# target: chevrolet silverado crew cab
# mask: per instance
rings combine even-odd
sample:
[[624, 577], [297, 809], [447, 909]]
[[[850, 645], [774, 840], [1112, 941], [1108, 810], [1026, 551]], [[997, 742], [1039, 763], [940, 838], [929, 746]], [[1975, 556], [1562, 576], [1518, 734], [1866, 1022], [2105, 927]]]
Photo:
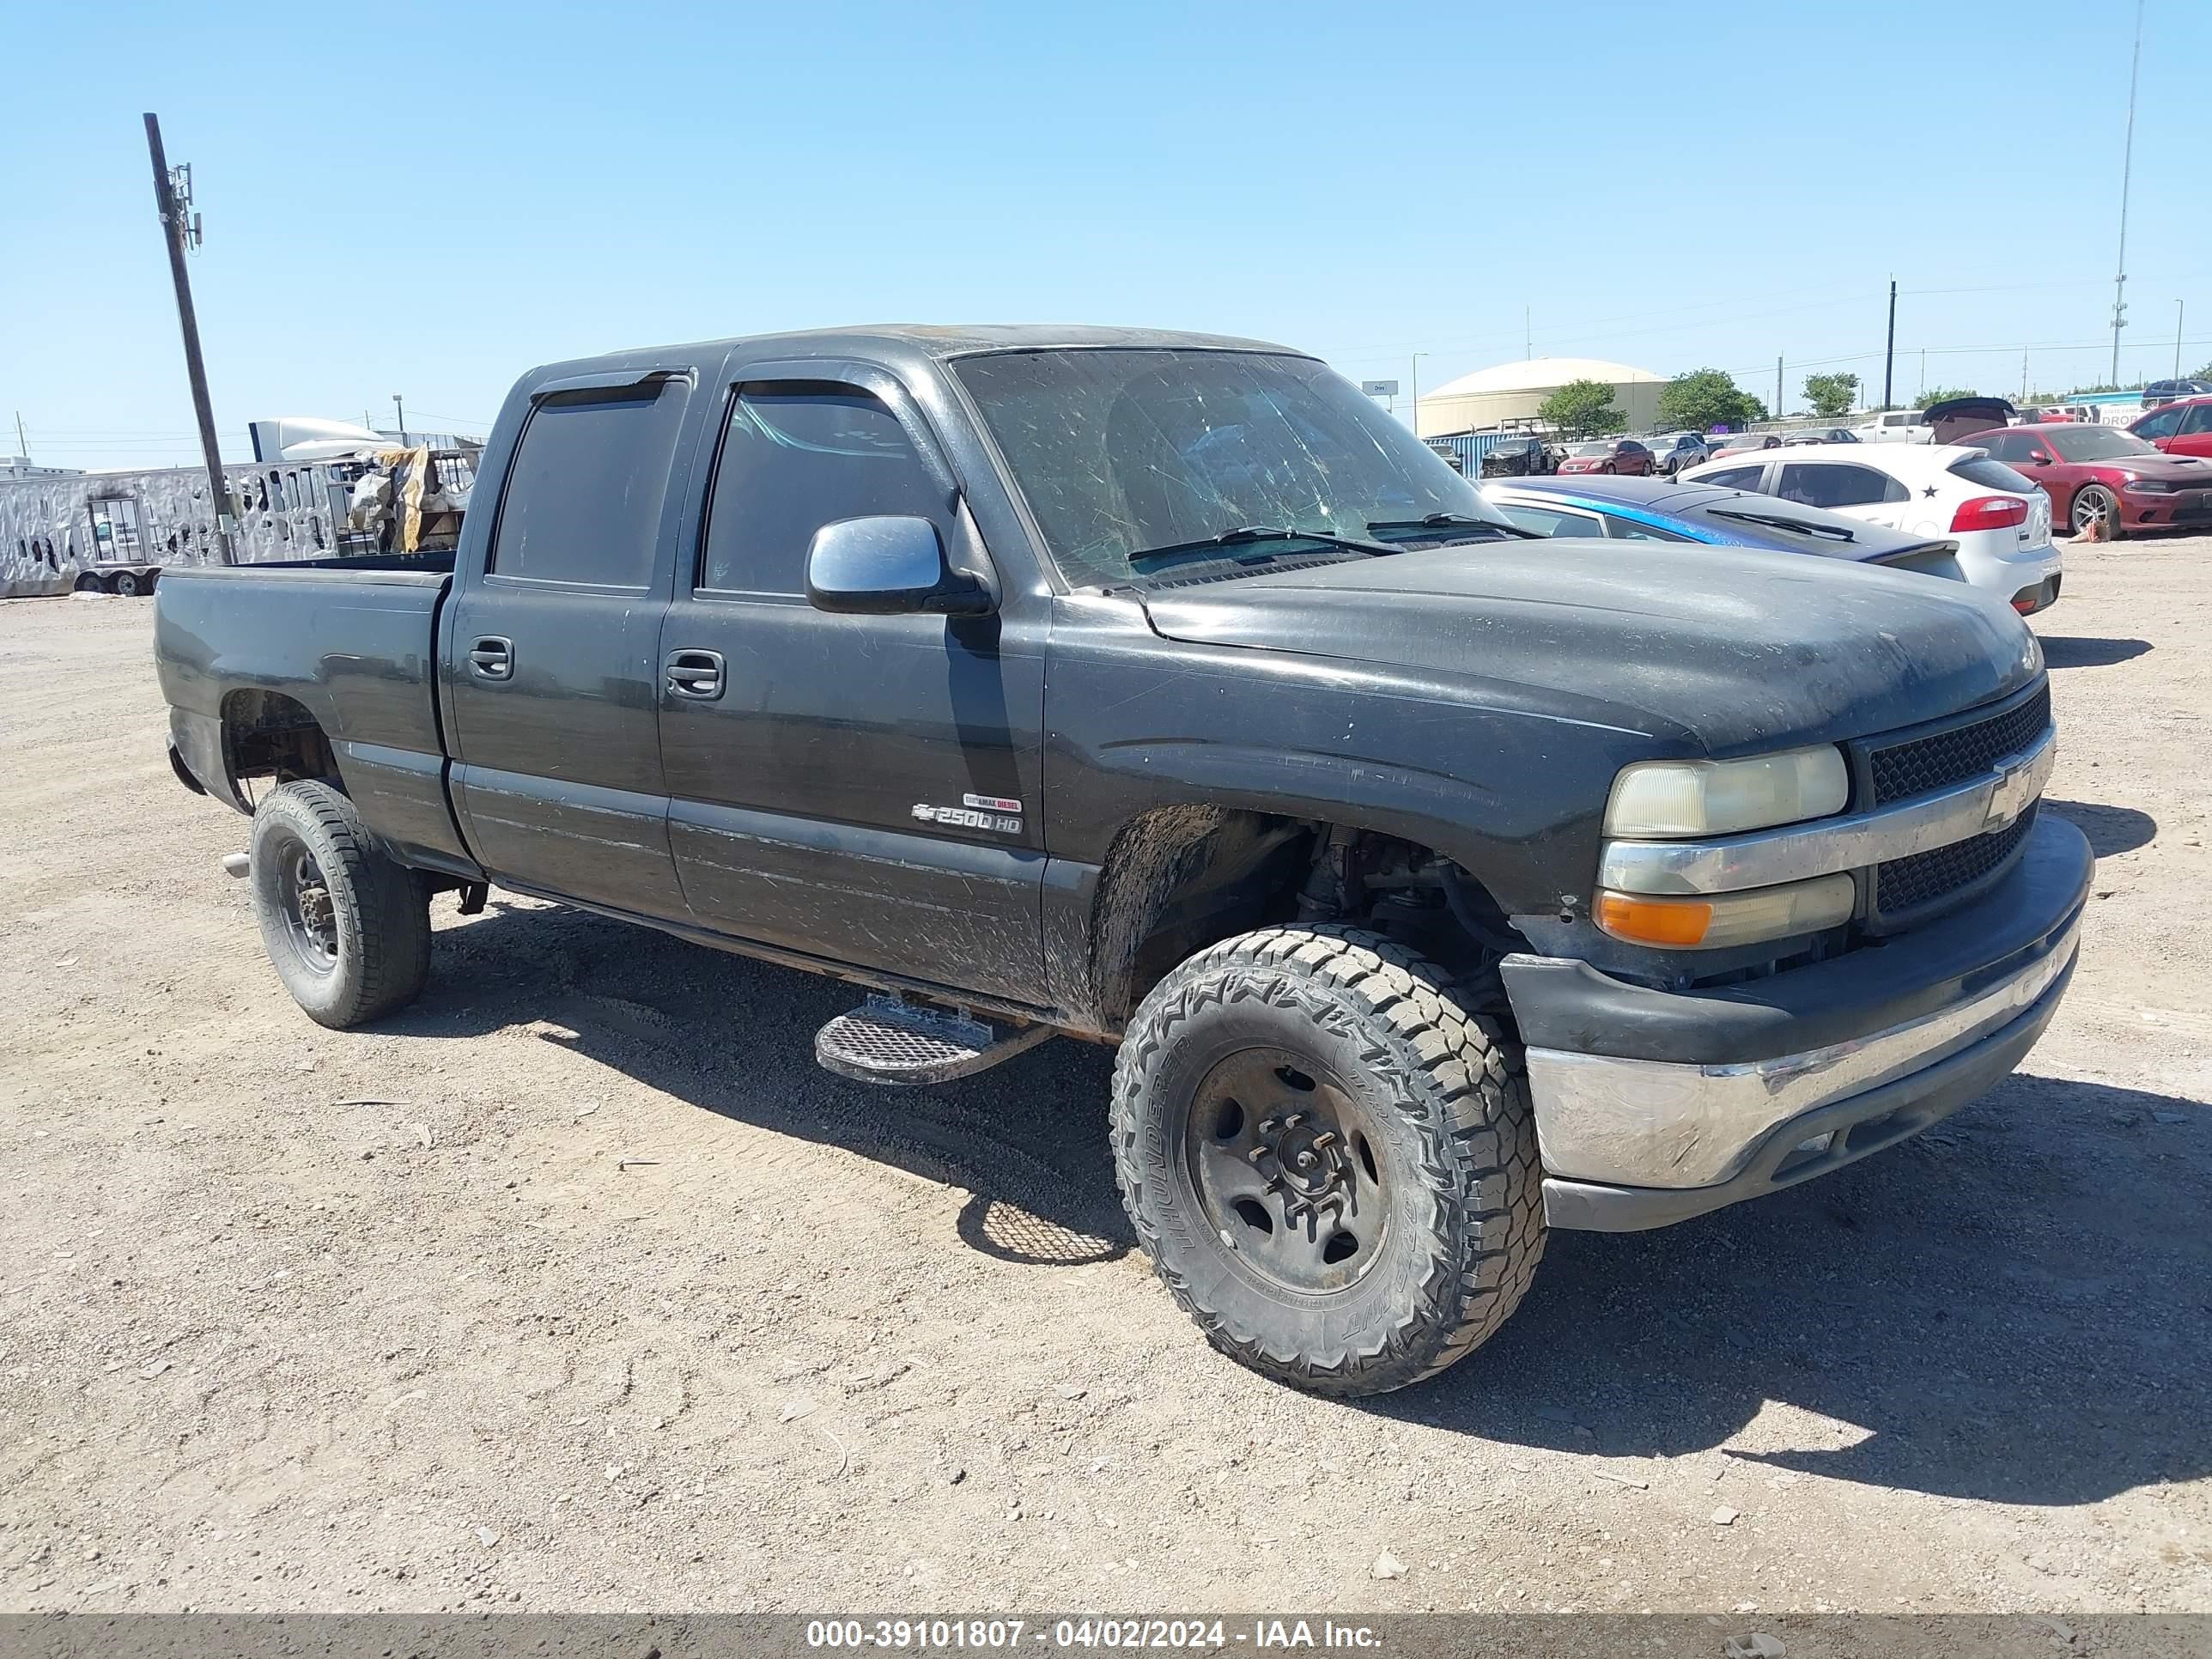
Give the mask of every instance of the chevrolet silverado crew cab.
[[2008, 606], [1951, 582], [1736, 548], [1683, 544], [1653, 560], [1601, 541], [1529, 538], [1414, 437], [1317, 360], [1256, 342], [1115, 329], [897, 327], [762, 337], [614, 355], [529, 373], [504, 405], [454, 554], [167, 572], [155, 595], [158, 659], [179, 777], [253, 816], [244, 875], [276, 972], [312, 1018], [343, 1029], [389, 1014], [425, 986], [434, 894], [478, 907], [489, 883], [858, 983], [866, 997], [817, 1036], [823, 1064], [876, 1081], [944, 1081], [1058, 1033], [1118, 1045], [1109, 1122], [1122, 1199], [1160, 1277], [1216, 1346], [1264, 1373], [1325, 1394], [1370, 1394], [1431, 1376], [1488, 1338], [1527, 1291], [1550, 1229], [1649, 1229], [1809, 1179], [1894, 1144], [1989, 1090], [2038, 1040], [2070, 977], [2091, 855], [2075, 829], [2037, 808], [2055, 742], [2039, 647]]

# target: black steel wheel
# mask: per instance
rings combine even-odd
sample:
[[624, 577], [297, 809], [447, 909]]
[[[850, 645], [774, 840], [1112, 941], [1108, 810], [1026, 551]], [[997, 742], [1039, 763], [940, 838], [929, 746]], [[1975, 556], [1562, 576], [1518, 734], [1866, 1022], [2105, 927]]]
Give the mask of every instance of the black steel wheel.
[[1213, 1231], [1234, 1241], [1233, 1265], [1265, 1287], [1312, 1295], [1338, 1291], [1355, 1282], [1379, 1258], [1389, 1213], [1384, 1203], [1386, 1140], [1356, 1091], [1308, 1055], [1267, 1046], [1240, 1049], [1216, 1064], [1200, 1083], [1183, 1124], [1186, 1164], [1192, 1191]]
[[277, 854], [275, 880], [288, 943], [302, 965], [310, 972], [323, 976], [336, 971], [339, 958], [340, 941], [328, 879], [306, 843], [288, 833], [270, 849]]
[[134, 571], [124, 570], [115, 574], [112, 580], [112, 591], [119, 597], [137, 598], [141, 592], [141, 580]]
[[309, 1017], [336, 1030], [362, 1025], [414, 1000], [427, 980], [430, 939], [427, 890], [417, 875], [379, 852], [347, 796], [325, 782], [297, 781], [280, 786], [261, 803], [255, 814], [249, 868], [253, 902], [266, 950], [281, 981]]
[[1520, 1302], [1543, 1250], [1540, 1169], [1518, 1048], [1496, 1025], [1466, 1012], [1442, 987], [1440, 971], [1378, 935], [1353, 929], [1281, 927], [1230, 939], [1188, 959], [1152, 989], [1131, 1022], [1116, 1064], [1112, 1121], [1116, 1171], [1126, 1209], [1160, 1277], [1216, 1347], [1263, 1374], [1316, 1392], [1349, 1397], [1398, 1389], [1437, 1373], [1486, 1340]]

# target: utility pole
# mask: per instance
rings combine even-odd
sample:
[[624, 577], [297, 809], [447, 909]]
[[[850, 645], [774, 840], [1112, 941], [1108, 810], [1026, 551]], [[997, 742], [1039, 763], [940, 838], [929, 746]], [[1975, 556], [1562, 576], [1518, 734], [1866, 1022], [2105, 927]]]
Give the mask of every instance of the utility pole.
[[1411, 428], [1415, 435], [1419, 436], [1418, 364], [1422, 357], [1430, 354], [1423, 352], [1416, 352], [1412, 355], [1411, 386], [1409, 399]]
[[1885, 360], [1885, 372], [1882, 408], [1886, 410], [1893, 407], [1893, 385], [1896, 307], [1898, 292], [1896, 280], [1892, 278], [1889, 287], [1888, 322]]
[[1777, 365], [1776, 398], [1774, 408], [1774, 416], [1778, 420], [1784, 416], [1784, 361], [1781, 356], [1778, 355]]
[[404, 405], [400, 394], [392, 394], [398, 419], [398, 424], [400, 441], [403, 447], [408, 447], [404, 413]]
[[[2185, 313], [2185, 301], [2177, 300], [2177, 319], [2174, 361], [2172, 374], [2174, 379], [2180, 379], [2182, 356], [2183, 331], [2183, 319]], [[19, 415], [19, 434], [20, 437], [20, 418]]]
[[2023, 404], [2027, 401], [2029, 373], [2029, 349], [2024, 346], [2023, 352], [2021, 396]]
[[[21, 413], [19, 410], [14, 413], [18, 437], [18, 455], [27, 464], [30, 459]], [[2177, 338], [2177, 363], [2179, 351], [2178, 334]]]
[[157, 116], [150, 112], [143, 116], [158, 207], [172, 274], [189, 380], [216, 526], [218, 558], [225, 564], [234, 562], [230, 537], [235, 517], [221, 460], [185, 260], [186, 248], [200, 242], [199, 216], [187, 214], [191, 200], [190, 167], [172, 173], [167, 165]]
[[1524, 305], [1524, 359], [1533, 359], [1532, 307]]
[[2124, 325], [2125, 244], [2131, 167], [2132, 132], [2135, 118], [2143, 9], [2142, 0], [2138, 0], [2131, 68], [2120, 204], [2118, 265], [2112, 319], [2113, 339], [2110, 383], [2117, 388], [2119, 383], [2120, 332]]

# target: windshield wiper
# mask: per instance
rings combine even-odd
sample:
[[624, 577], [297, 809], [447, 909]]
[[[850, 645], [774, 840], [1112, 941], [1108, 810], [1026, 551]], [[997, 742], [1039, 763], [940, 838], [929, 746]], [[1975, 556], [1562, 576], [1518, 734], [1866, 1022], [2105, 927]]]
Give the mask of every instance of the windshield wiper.
[[1443, 530], [1474, 529], [1501, 537], [1542, 539], [1540, 534], [1515, 525], [1476, 515], [1437, 511], [1416, 520], [1370, 521], [1366, 527], [1370, 534], [1430, 529]]
[[[1304, 542], [1346, 549], [1372, 556], [1385, 556], [1398, 550], [1386, 545], [1322, 532], [1266, 526], [1244, 526], [1229, 529], [1216, 535], [1143, 550], [1128, 557], [1132, 571], [1140, 571], [1218, 556], [1223, 549], [1265, 542]], [[1258, 556], [1270, 559], [1280, 555], [1267, 553]]]
[[1842, 526], [1810, 522], [1780, 514], [1721, 508], [1710, 508], [1707, 516], [1728, 519], [1811, 536], [1822, 536], [1846, 543], [1856, 542], [1855, 533]]

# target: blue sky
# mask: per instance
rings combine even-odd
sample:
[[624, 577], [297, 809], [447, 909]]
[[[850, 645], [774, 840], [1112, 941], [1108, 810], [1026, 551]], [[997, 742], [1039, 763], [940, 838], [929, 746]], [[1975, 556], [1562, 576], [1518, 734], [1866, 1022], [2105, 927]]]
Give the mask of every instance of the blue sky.
[[[172, 160], [193, 163], [208, 243], [191, 262], [219, 426], [240, 456], [248, 419], [289, 413], [389, 419], [394, 391], [425, 428], [485, 422], [524, 367], [617, 346], [862, 321], [1083, 321], [1180, 326], [1261, 336], [1313, 349], [1355, 377], [1425, 383], [1522, 356], [1524, 307], [1537, 354], [1602, 356], [1667, 374], [1714, 364], [1771, 400], [1778, 352], [1794, 404], [1807, 367], [1830, 359], [1879, 381], [1887, 281], [1899, 280], [1899, 398], [1929, 382], [2018, 392], [2024, 343], [2039, 390], [2104, 379], [2132, 5], [2128, 0], [1704, 6], [1583, 0], [1572, 6], [470, 4], [358, 9], [75, 3], [21, 8], [9, 22], [0, 264], [0, 421], [21, 410], [34, 459], [88, 466], [189, 462], [192, 425], [139, 115], [159, 111]], [[2124, 375], [2172, 370], [2177, 301], [2187, 301], [2184, 372], [2212, 357], [2212, 220], [2203, 70], [2212, 59], [2212, 3], [2148, 0], [2136, 143]]]

